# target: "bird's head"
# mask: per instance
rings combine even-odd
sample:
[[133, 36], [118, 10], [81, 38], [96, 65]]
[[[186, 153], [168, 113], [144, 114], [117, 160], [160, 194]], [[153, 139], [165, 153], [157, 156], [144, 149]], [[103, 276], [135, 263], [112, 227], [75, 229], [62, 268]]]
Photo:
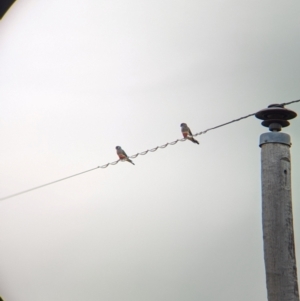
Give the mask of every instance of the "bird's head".
[[120, 146], [116, 146], [116, 149], [119, 150], [122, 148]]
[[182, 124], [179, 126], [183, 127], [188, 125], [185, 123], [180, 123]]

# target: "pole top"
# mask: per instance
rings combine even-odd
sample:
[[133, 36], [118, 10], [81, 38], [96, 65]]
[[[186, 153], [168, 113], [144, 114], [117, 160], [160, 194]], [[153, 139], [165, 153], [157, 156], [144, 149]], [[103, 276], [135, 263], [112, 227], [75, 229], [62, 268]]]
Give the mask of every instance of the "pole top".
[[281, 131], [281, 127], [286, 127], [290, 125], [289, 121], [288, 120], [295, 118], [297, 115], [297, 113], [291, 110], [284, 108], [284, 104], [271, 104], [265, 109], [261, 110], [254, 115], [259, 119], [263, 120], [262, 125], [269, 128], [270, 131], [276, 131], [274, 132]]

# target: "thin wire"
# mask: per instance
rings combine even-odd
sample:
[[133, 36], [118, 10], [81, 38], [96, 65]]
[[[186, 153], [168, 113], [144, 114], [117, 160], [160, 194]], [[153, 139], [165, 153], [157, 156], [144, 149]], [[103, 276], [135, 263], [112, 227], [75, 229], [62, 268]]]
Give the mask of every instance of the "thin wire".
[[64, 178], [47, 183], [39, 186], [37, 186], [33, 188], [16, 193], [2, 198], [0, 199], [1, 201], [6, 199], [14, 197], [19, 195], [22, 194], [38, 189], [55, 183], [71, 178], [91, 171], [99, 168], [99, 165], [98, 167], [81, 172]]
[[[119, 163], [121, 161], [125, 161], [119, 159], [119, 160], [108, 163], [76, 174], [66, 177], [38, 186], [17, 193], [1, 198], [0, 197], [0, 201], [20, 195], [31, 191], [39, 189], [46, 186], [51, 185], [58, 182], [83, 174], [100, 168], [104, 169], [108, 167], [110, 165], [115, 165]], [[158, 150], [159, 149], [163, 149], [167, 147], [169, 145], [174, 145], [178, 143], [179, 142], [183, 142], [187, 140], [186, 138], [181, 138], [183, 139], [178, 139], [176, 140], [153, 148], [136, 154], [128, 157], [129, 158], [133, 159], [139, 156], [140, 155], [145, 155], [150, 152], [154, 152]], [[232, 123], [237, 122], [255, 115], [256, 113], [256, 112], [233, 120], [211, 128], [209, 128], [201, 132], [199, 132], [191, 136], [197, 136], [205, 134], [209, 131], [228, 125]], [[299, 100], [295, 100], [290, 102], [280, 104], [283, 105], [288, 105], [293, 103], [300, 102], [300, 98]]]
[[285, 106], [283, 105], [288, 105], [294, 103], [300, 102], [300, 98], [299, 100], [295, 100], [290, 102], [280, 104], [282, 105]]

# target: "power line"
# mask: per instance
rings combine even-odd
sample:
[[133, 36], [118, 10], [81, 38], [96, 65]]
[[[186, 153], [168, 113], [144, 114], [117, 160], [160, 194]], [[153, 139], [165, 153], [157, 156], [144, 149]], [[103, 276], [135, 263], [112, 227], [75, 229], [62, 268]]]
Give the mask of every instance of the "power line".
[[[119, 160], [108, 163], [79, 173], [50, 182], [32, 188], [1, 198], [0, 197], [0, 201], [20, 195], [35, 190], [39, 189], [46, 186], [54, 184], [58, 182], [63, 181], [68, 179], [100, 168], [104, 169], [108, 167], [110, 165], [114, 165], [118, 164], [118, 163], [123, 160]], [[187, 140], [186, 138], [182, 138], [153, 148], [136, 154], [128, 157], [129, 158], [135, 158], [139, 156], [140, 155], [145, 155], [149, 152], [154, 152], [158, 150], [159, 149], [163, 149], [167, 147], [169, 145], [174, 145], [178, 143], [179, 142], [183, 142]], [[216, 126], [197, 133], [192, 136], [197, 136], [205, 134], [209, 131], [228, 125], [232, 123], [237, 122], [255, 115], [256, 113], [257, 112], [250, 114]], [[295, 100], [290, 102], [279, 104], [282, 105], [288, 105], [294, 103], [300, 102], [300, 98], [299, 100]]]
[[[179, 142], [183, 142], [187, 140], [186, 138], [181, 138], [183, 139], [178, 139], [172, 142], [170, 142], [160, 146], [158, 146], [149, 150], [144, 151], [131, 156], [128, 158], [135, 158], [139, 155], [145, 155], [149, 152], [154, 152], [160, 148], [165, 148], [169, 145], [174, 145]], [[247, 115], [223, 124], [207, 129], [206, 130], [192, 135], [193, 137], [205, 134], [209, 131], [225, 126], [230, 124], [255, 115], [257, 113], [253, 113], [248, 115]]]
[[282, 105], [285, 106], [283, 105], [288, 105], [294, 103], [300, 102], [300, 100], [296, 100], [292, 101], [285, 103], [280, 104]]
[[16, 193], [2, 198], [0, 198], [0, 201], [17, 196], [21, 194], [23, 194], [40, 188], [56, 183], [73, 177], [89, 172], [99, 168], [99, 165], [98, 167], [87, 170], [70, 176], [57, 180], [44, 184], [43, 184], [39, 186]]

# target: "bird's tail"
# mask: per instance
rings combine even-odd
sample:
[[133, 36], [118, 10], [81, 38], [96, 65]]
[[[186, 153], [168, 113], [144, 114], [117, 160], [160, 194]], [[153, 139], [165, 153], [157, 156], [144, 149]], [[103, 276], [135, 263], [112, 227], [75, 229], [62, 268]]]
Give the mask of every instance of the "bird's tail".
[[193, 138], [192, 142], [193, 142], [199, 145], [200, 144], [197, 140]]
[[200, 144], [197, 140], [192, 137], [187, 137], [187, 139], [188, 139], [194, 143], [199, 144]]
[[127, 161], [134, 165], [136, 165], [128, 158], [127, 157]]

